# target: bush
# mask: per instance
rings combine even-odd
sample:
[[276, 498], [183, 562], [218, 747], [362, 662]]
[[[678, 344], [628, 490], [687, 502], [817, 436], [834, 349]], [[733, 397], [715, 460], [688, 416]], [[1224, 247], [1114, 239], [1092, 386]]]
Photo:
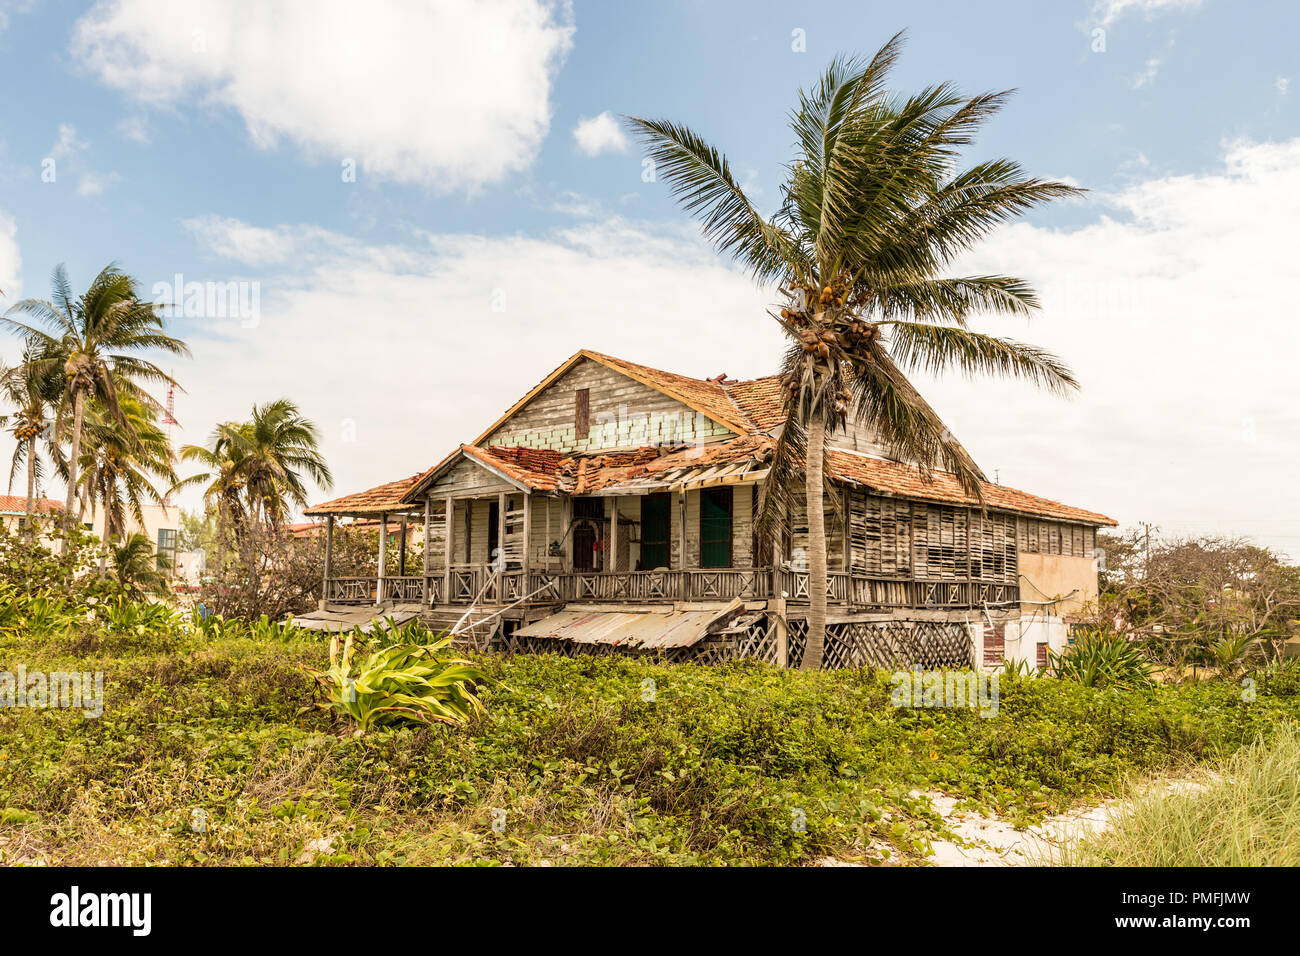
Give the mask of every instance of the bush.
[[1078, 682], [1088, 687], [1107, 687], [1141, 688], [1153, 686], [1152, 666], [1141, 650], [1123, 635], [1104, 629], [1090, 629], [1082, 632], [1062, 653], [1049, 652], [1051, 672], [1057, 677]]

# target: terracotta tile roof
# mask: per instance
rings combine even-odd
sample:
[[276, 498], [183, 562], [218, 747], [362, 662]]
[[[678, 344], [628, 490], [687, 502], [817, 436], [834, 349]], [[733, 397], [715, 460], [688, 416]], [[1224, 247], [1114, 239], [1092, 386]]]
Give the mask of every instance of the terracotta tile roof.
[[[471, 444], [464, 445], [422, 474], [307, 509], [304, 514], [373, 513], [409, 509], [417, 503], [412, 499], [440, 471], [465, 454], [531, 490], [548, 493], [583, 494], [612, 488], [627, 481], [641, 483], [657, 475], [694, 466], [709, 467], [752, 459], [765, 463], [775, 443], [766, 435], [785, 420], [778, 375], [742, 381], [695, 379], [583, 349], [554, 370]], [[741, 438], [684, 449], [645, 448], [591, 455], [565, 456], [555, 450], [478, 445], [547, 386], [583, 359], [592, 360], [660, 391], [734, 430]], [[954, 475], [932, 471], [932, 481], [924, 481], [916, 467], [835, 449], [829, 453], [833, 477], [901, 497], [964, 504], [978, 503], [964, 493]], [[991, 483], [983, 484], [985, 500], [990, 507], [1032, 515], [1110, 526], [1117, 524], [1112, 518]]]
[[[827, 454], [833, 478], [865, 486], [871, 490], [901, 497], [957, 504], [978, 504], [977, 500], [965, 492], [956, 476], [946, 472], [931, 471], [931, 481], [926, 481], [915, 466], [880, 459], [858, 453], [834, 450]], [[1102, 526], [1114, 526], [1118, 523], [1108, 516], [1077, 508], [1001, 485], [983, 482], [982, 489], [987, 507], [1031, 515]]]
[[693, 378], [641, 365], [600, 353], [584, 350], [579, 353], [676, 399], [740, 434], [753, 430], [753, 424], [729, 396], [727, 387], [717, 382]]
[[720, 465], [753, 461], [757, 466], [770, 458], [775, 442], [766, 436], [748, 435], [727, 441], [676, 449], [644, 448], [631, 452], [568, 459], [560, 466], [565, 493], [581, 495], [614, 488], [629, 483], [642, 483], [688, 469], [698, 472]]
[[557, 470], [562, 459], [562, 454], [555, 450], [518, 447], [489, 446], [484, 448], [472, 445], [462, 445], [462, 451], [478, 460], [490, 465], [517, 482], [539, 491], [557, 491]]
[[724, 386], [730, 398], [746, 416], [755, 430], [766, 432], [779, 425], [785, 420], [785, 413], [783, 408], [779, 376], [774, 375], [747, 381], [741, 381]]
[[421, 473], [405, 479], [386, 483], [364, 491], [338, 498], [304, 509], [304, 515], [355, 514], [379, 514], [386, 511], [393, 512], [409, 510], [411, 505], [402, 504], [402, 497], [427, 473]]
[[[26, 500], [25, 496], [0, 495], [0, 513], [22, 515], [26, 513]], [[47, 513], [55, 511], [62, 511], [64, 507], [63, 503], [48, 498], [36, 498], [33, 503], [33, 508], [36, 513]]]

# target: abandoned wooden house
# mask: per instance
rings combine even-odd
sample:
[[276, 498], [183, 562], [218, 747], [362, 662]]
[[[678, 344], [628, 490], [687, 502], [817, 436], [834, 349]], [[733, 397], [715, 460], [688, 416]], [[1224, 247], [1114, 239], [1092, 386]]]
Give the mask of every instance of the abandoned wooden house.
[[[321, 613], [368, 605], [419, 611], [436, 625], [460, 622], [471, 605], [476, 637], [517, 650], [552, 648], [570, 653], [628, 651], [703, 662], [750, 655], [793, 666], [802, 656], [809, 586], [806, 519], [799, 509], [760, 542], [754, 521], [759, 494], [783, 420], [778, 379], [694, 379], [583, 350], [549, 374], [494, 423], [425, 472], [309, 508], [306, 515], [326, 519], [327, 543], [339, 518], [401, 522], [402, 557], [399, 568], [386, 567], [382, 548], [376, 577], [334, 577], [327, 554]], [[1036, 664], [1065, 642], [1068, 616], [1097, 594], [1095, 531], [1113, 519], [996, 484], [983, 485], [983, 507], [950, 474], [934, 473], [925, 481], [914, 464], [893, 459], [865, 426], [836, 435], [827, 457], [834, 498], [826, 507], [829, 562], [826, 665], [999, 665], [1005, 657]], [[423, 573], [409, 576], [404, 567], [408, 524], [423, 531]]]

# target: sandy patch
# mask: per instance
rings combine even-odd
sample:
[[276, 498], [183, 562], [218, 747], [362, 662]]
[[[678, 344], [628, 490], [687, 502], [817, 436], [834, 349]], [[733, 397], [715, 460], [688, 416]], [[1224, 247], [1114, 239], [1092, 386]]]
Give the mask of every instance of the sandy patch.
[[[1062, 845], [1105, 829], [1115, 812], [1123, 806], [1122, 800], [1112, 799], [1096, 805], [1081, 807], [1062, 814], [1045, 818], [1041, 824], [1022, 829], [999, 817], [987, 817], [976, 811], [956, 809], [962, 799], [933, 791], [914, 791], [911, 796], [928, 800], [958, 839], [932, 841], [933, 854], [925, 859], [928, 864], [944, 867], [968, 867], [1042, 865], [1053, 861]], [[1161, 780], [1152, 782], [1143, 792], [1148, 794], [1153, 788], [1162, 793], [1196, 792], [1205, 788], [1205, 783], [1189, 780]], [[817, 866], [847, 866], [866, 865], [825, 857], [817, 861]]]

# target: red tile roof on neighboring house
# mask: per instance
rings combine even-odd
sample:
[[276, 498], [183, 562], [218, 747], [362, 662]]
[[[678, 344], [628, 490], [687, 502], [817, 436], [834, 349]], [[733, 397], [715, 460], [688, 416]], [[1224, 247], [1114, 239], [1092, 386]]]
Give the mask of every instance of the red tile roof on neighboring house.
[[[842, 481], [858, 484], [877, 492], [902, 497], [947, 503], [977, 505], [979, 501], [965, 492], [956, 476], [946, 472], [933, 471], [928, 482], [915, 466], [885, 460], [854, 452], [831, 450], [828, 455], [832, 476]], [[998, 484], [982, 482], [981, 487], [987, 507], [1038, 516], [1095, 525], [1115, 526], [1118, 522], [1105, 515], [1073, 507]]]
[[[22, 515], [26, 514], [26, 504], [27, 500], [24, 496], [0, 495], [0, 513]], [[37, 513], [48, 513], [65, 510], [63, 503], [48, 498], [38, 498], [33, 501], [33, 510]]]
[[421, 473], [399, 481], [389, 482], [364, 491], [338, 498], [304, 509], [304, 515], [357, 514], [377, 514], [410, 510], [410, 506], [402, 504], [403, 495], [422, 478], [425, 473]]

